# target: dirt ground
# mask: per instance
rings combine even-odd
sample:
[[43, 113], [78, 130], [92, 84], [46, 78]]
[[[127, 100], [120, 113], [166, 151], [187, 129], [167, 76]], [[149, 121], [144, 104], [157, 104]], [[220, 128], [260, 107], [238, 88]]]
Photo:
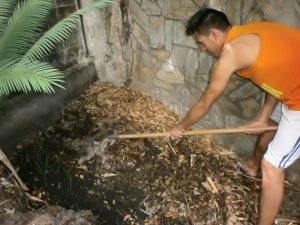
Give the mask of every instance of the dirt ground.
[[[59, 120], [45, 131], [37, 134], [18, 146], [12, 162], [22, 179], [30, 189], [27, 194], [19, 190], [13, 178], [3, 166], [0, 169], [0, 224], [40, 225], [59, 224], [109, 224], [184, 225], [188, 224], [199, 225], [254, 225], [258, 216], [258, 203], [260, 187], [260, 178], [251, 178], [242, 173], [235, 165], [235, 155], [206, 138], [197, 136], [184, 137], [182, 140], [170, 141], [164, 138], [114, 139], [106, 139], [112, 134], [124, 134], [154, 132], [165, 132], [179, 120], [177, 116], [160, 103], [145, 95], [128, 87], [117, 87], [110, 84], [97, 82], [88, 89], [86, 93], [65, 107]], [[275, 224], [286, 225], [300, 224], [300, 188], [287, 181], [284, 201]]]

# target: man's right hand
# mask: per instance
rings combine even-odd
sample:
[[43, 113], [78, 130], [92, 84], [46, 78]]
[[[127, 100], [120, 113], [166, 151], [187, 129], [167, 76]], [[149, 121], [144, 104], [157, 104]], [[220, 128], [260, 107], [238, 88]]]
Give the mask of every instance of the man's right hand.
[[183, 136], [184, 130], [184, 129], [177, 126], [175, 127], [169, 131], [169, 138], [171, 138], [173, 140], [177, 138], [181, 138]]

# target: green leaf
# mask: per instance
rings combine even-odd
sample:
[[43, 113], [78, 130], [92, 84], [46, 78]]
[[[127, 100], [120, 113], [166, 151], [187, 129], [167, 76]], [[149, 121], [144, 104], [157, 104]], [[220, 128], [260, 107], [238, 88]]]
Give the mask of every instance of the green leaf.
[[34, 91], [35, 92], [54, 93], [53, 85], [64, 89], [64, 87], [60, 84], [64, 83], [64, 78], [63, 73], [56, 69], [48, 63], [40, 62], [33, 62], [29, 64], [23, 63], [17, 63], [10, 66], [5, 66], [6, 62], [0, 62], [0, 96], [8, 95], [12, 92], [24, 92], [26, 93]]
[[10, 58], [14, 59], [18, 58], [21, 59], [24, 54], [31, 48], [33, 44], [37, 41], [44, 29], [49, 15], [54, 6], [54, 0], [28, 0], [24, 2], [20, 1], [16, 7], [4, 30], [0, 40], [0, 60]]
[[4, 30], [7, 25], [9, 19], [12, 15], [17, 4], [18, 4], [18, 0], [1, 0], [0, 3], [0, 38], [2, 37], [3, 33]]
[[77, 11], [58, 23], [45, 33], [43, 33], [47, 20], [48, 15], [53, 8], [55, 0], [0, 0], [0, 97], [8, 95], [12, 92], [36, 92], [53, 93], [55, 86], [63, 88], [64, 78], [63, 74], [48, 63], [44, 63], [39, 61], [52, 52], [56, 44], [66, 41], [77, 26], [81, 16], [93, 10], [108, 6], [112, 0], [98, 0]]
[[41, 60], [50, 53], [54, 48], [57, 43], [61, 43], [68, 39], [72, 33], [77, 27], [77, 25], [80, 20], [80, 16], [81, 16], [93, 10], [103, 8], [109, 5], [112, 0], [96, 0], [95, 2], [88, 5], [81, 9], [59, 22], [54, 26], [39, 39], [25, 55], [22, 60], [28, 62], [36, 60]]

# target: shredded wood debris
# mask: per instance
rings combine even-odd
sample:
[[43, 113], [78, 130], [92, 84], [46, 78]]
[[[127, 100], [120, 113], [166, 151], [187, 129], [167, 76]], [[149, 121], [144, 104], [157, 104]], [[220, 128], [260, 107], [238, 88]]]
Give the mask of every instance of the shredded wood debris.
[[[122, 219], [122, 223], [154, 225], [159, 224], [236, 225], [253, 225], [257, 222], [260, 185], [260, 180], [250, 179], [244, 176], [237, 169], [231, 158], [231, 152], [218, 146], [208, 139], [198, 136], [185, 137], [180, 140], [171, 141], [164, 138], [118, 139], [107, 145], [103, 151], [101, 143], [109, 134], [124, 134], [158, 132], [165, 132], [180, 120], [178, 116], [166, 108], [163, 104], [140, 92], [124, 86], [118, 87], [108, 83], [95, 82], [85, 94], [70, 103], [64, 110], [62, 119], [54, 126], [49, 128], [47, 134], [41, 135], [40, 146], [47, 145], [54, 146], [53, 141], [61, 139], [60, 152], [67, 149], [77, 153], [74, 157], [65, 161], [68, 166], [73, 168], [81, 177], [79, 186], [89, 189], [88, 193], [93, 196], [89, 203], [93, 205], [93, 200]], [[299, 219], [299, 207], [298, 212], [283, 210], [279, 218], [287, 218], [278, 220], [278, 224], [296, 224]], [[86, 187], [86, 177], [91, 177], [93, 187]], [[33, 149], [33, 144], [23, 145], [24, 149]]]

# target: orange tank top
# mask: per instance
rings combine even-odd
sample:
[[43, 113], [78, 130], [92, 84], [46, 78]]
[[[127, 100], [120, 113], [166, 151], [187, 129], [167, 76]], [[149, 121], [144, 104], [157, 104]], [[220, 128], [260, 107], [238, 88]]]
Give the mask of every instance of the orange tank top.
[[250, 34], [257, 34], [260, 38], [260, 49], [255, 63], [250, 67], [235, 72], [240, 76], [249, 79], [265, 91], [278, 99], [288, 106], [288, 109], [300, 111], [300, 30], [283, 25], [267, 22], [258, 22], [256, 23], [252, 23], [240, 26], [233, 26], [226, 37], [225, 44], [240, 36]]

